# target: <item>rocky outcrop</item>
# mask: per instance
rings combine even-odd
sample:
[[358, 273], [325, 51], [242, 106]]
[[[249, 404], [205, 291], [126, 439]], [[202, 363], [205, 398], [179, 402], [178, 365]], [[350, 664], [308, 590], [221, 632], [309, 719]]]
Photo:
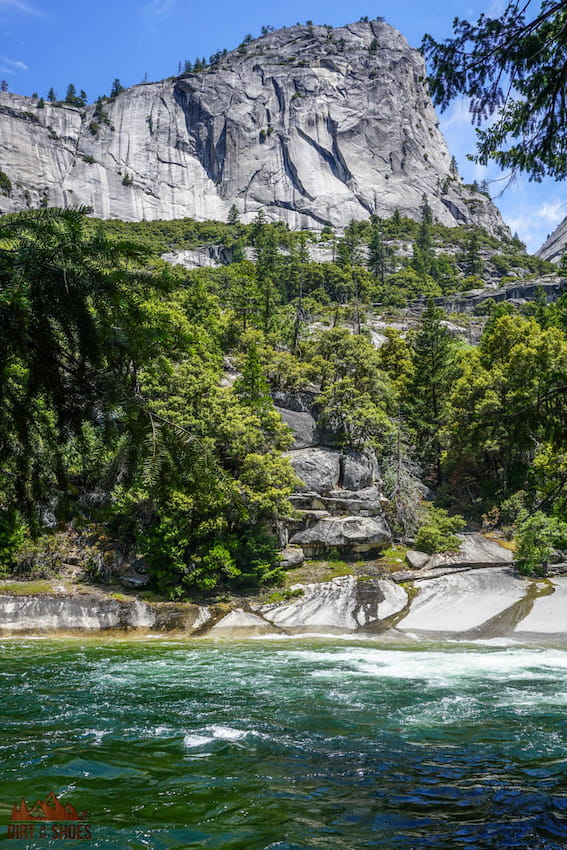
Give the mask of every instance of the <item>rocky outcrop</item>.
[[261, 617], [249, 611], [245, 611], [240, 608], [232, 611], [216, 623], [208, 633], [211, 637], [232, 638], [261, 636], [279, 631], [271, 624]]
[[514, 632], [517, 636], [526, 635], [567, 636], [567, 577], [554, 577], [533, 600], [533, 604], [527, 615], [517, 622]]
[[323, 557], [331, 552], [353, 555], [378, 552], [391, 542], [391, 533], [382, 511], [382, 497], [379, 489], [380, 473], [374, 452], [368, 449], [361, 452], [348, 451], [344, 452], [322, 447], [315, 447], [289, 451], [286, 454], [302, 484], [290, 499], [297, 512], [297, 517], [288, 523], [289, 543], [300, 546], [307, 557]]
[[390, 578], [346, 575], [329, 581], [294, 585], [288, 599], [269, 603], [244, 600], [231, 610], [227, 605], [207, 606], [184, 603], [146, 603], [134, 598], [120, 601], [106, 596], [83, 595], [0, 596], [0, 632], [6, 635], [61, 632], [112, 632], [164, 633], [182, 636], [201, 636], [224, 639], [312, 634], [383, 635], [397, 639], [455, 639], [468, 640], [502, 638], [532, 642], [552, 642], [562, 646], [567, 645], [567, 577], [535, 581], [520, 577], [509, 567], [498, 566], [484, 569], [453, 568], [453, 572], [420, 580], [410, 593]]
[[420, 580], [436, 577], [457, 570], [464, 570], [502, 566], [512, 566], [514, 559], [513, 550], [499, 541], [474, 532], [457, 535], [460, 540], [459, 552], [444, 553], [429, 555], [425, 553], [413, 550], [409, 550], [405, 555], [410, 569], [396, 571], [391, 575], [396, 581]]
[[30, 632], [140, 630], [192, 633], [198, 633], [215, 622], [225, 611], [217, 610], [215, 606], [206, 606], [187, 603], [146, 603], [135, 597], [116, 599], [104, 594], [78, 593], [22, 595], [0, 595], [0, 633], [25, 633]]
[[293, 534], [290, 538], [291, 543], [301, 546], [305, 554], [310, 557], [322, 556], [334, 550], [351, 555], [363, 554], [376, 551], [385, 548], [391, 541], [391, 532], [384, 518], [380, 517], [372, 517], [350, 516], [340, 517], [326, 516], [318, 519], [315, 524]]
[[[548, 304], [556, 301], [563, 289], [562, 279], [554, 275], [545, 276], [527, 281], [520, 281], [496, 288], [488, 288], [436, 298], [436, 304], [441, 307], [449, 313], [474, 313], [476, 309], [486, 302], [492, 301], [498, 303], [508, 302], [517, 306], [529, 301], [533, 301], [543, 293]], [[424, 310], [426, 305], [426, 298], [419, 298], [413, 305], [414, 309]]]
[[537, 252], [537, 256], [541, 258], [555, 263], [559, 263], [561, 257], [567, 246], [567, 218], [566, 216]]
[[303, 595], [287, 604], [276, 603], [258, 608], [262, 617], [289, 634], [308, 633], [338, 633], [374, 631], [383, 627], [388, 619], [404, 609], [408, 601], [407, 593], [403, 588], [390, 581], [378, 579], [360, 580], [353, 576], [344, 576], [328, 582], [302, 585]]
[[155, 625], [156, 617], [152, 610], [138, 599], [125, 603], [109, 598], [83, 596], [0, 596], [0, 631], [18, 632], [69, 630], [96, 630], [142, 628], [149, 628]]
[[[488, 623], [525, 597], [527, 590], [527, 583], [508, 568], [494, 568], [489, 570], [473, 570], [446, 575], [420, 582], [419, 591], [407, 615], [397, 624], [397, 629], [403, 632], [446, 634], [465, 634], [478, 637], [496, 637], [496, 628], [482, 629]], [[508, 623], [502, 631], [507, 634], [511, 629]]]
[[327, 494], [336, 489], [338, 485], [341, 471], [341, 453], [333, 450], [319, 447], [287, 452], [286, 455], [289, 459], [298, 477], [301, 481], [299, 492], [312, 492], [320, 494]]
[[360, 451], [331, 449], [338, 435], [317, 427], [317, 393], [294, 394], [278, 393], [275, 400], [282, 419], [289, 425], [294, 436], [294, 448], [286, 454], [300, 482], [296, 492], [289, 498], [297, 514], [287, 524], [282, 543], [289, 542], [302, 550], [307, 557], [324, 557], [332, 552], [346, 556], [377, 553], [391, 542], [391, 533], [383, 514], [384, 499], [380, 491], [381, 475], [374, 451], [368, 447]]
[[276, 405], [276, 410], [279, 412], [282, 419], [292, 430], [294, 438], [293, 449], [301, 449], [314, 446], [318, 441], [316, 420], [311, 413], [307, 411], [299, 411], [286, 409]]
[[425, 64], [419, 51], [411, 49], [401, 34], [387, 24], [375, 21], [330, 30], [325, 27], [297, 26], [272, 32], [222, 57], [206, 71], [164, 81], [137, 85], [96, 109], [46, 103], [4, 92], [0, 94], [0, 167], [9, 179], [0, 198], [0, 213], [33, 207], [89, 205], [96, 216], [126, 220], [192, 218], [225, 220], [230, 206], [234, 203], [247, 223], [263, 208], [269, 219], [283, 219], [293, 228], [321, 229], [326, 223], [341, 228], [352, 219], [364, 219], [374, 212], [389, 217], [397, 207], [402, 215], [418, 217], [424, 193], [437, 220], [450, 226], [465, 223], [480, 225], [496, 235], [508, 232], [494, 204], [484, 195], [465, 187], [450, 171], [450, 158], [427, 89]]

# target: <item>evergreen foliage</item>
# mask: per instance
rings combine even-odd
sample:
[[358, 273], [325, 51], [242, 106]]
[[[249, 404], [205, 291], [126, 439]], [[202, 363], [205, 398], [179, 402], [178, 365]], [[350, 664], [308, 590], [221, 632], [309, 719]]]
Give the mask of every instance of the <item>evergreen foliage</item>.
[[[567, 295], [549, 306], [543, 294], [520, 311], [509, 305], [494, 306], [478, 347], [455, 341], [433, 297], [458, 291], [487, 271], [531, 275], [548, 266], [524, 255], [515, 240], [500, 242], [473, 228], [447, 229], [433, 222], [426, 198], [420, 223], [399, 216], [350, 223], [341, 237], [295, 233], [260, 214], [247, 226], [232, 211], [227, 222], [96, 222], [78, 211], [40, 210], [2, 217], [0, 231], [0, 570], [9, 571], [24, 538], [69, 525], [103, 528], [112, 549], [147, 559], [155, 587], [173, 598], [255, 587], [275, 580], [279, 573], [274, 528], [292, 511], [288, 499], [297, 481], [282, 451], [290, 445], [289, 433], [273, 406], [271, 392], [310, 390], [319, 424], [339, 448], [361, 450], [371, 446], [379, 456], [392, 529], [402, 538], [415, 536], [428, 552], [452, 548], [462, 521], [435, 510], [423, 513], [423, 481], [435, 487], [443, 503], [474, 518], [492, 510], [520, 529], [526, 569], [538, 570], [530, 549], [541, 525], [528, 519], [540, 512], [554, 529], [567, 508]], [[188, 271], [162, 263], [162, 252], [220, 243], [234, 259], [229, 265]], [[423, 312], [410, 331], [386, 328], [380, 349], [372, 345], [366, 314], [410, 301]], [[104, 578], [109, 569], [98, 558], [92, 573]], [[328, 261], [310, 261], [311, 250], [326, 250]]]
[[533, 180], [541, 180], [546, 174], [562, 181], [567, 174], [567, 107], [565, 97], [567, 3], [543, 0], [537, 12], [528, 17], [530, 2], [520, 4], [510, 0], [498, 18], [482, 14], [476, 24], [455, 17], [453, 24], [454, 37], [439, 43], [428, 34], [424, 37], [422, 46], [431, 63], [432, 71], [430, 86], [434, 101], [444, 110], [456, 96], [470, 97], [470, 107], [473, 119], [478, 124], [492, 116], [496, 117], [486, 129], [479, 129], [476, 161], [485, 164], [492, 158], [503, 168], [526, 172]]

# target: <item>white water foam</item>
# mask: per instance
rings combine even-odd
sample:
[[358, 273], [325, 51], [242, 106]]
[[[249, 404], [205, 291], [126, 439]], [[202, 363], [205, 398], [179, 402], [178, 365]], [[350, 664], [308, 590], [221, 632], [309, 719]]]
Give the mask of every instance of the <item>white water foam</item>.
[[[517, 679], [545, 680], [557, 676], [563, 678], [567, 672], [567, 652], [563, 650], [551, 650], [507, 648], [500, 650], [495, 648], [491, 651], [410, 651], [352, 647], [335, 651], [310, 649], [283, 651], [277, 654], [284, 660], [312, 663], [316, 661], [318, 668], [309, 673], [313, 676], [333, 679], [350, 676], [357, 677], [361, 676], [413, 680], [425, 680], [434, 684], [447, 684], [453, 680], [480, 679], [507, 679], [511, 676]], [[327, 669], [321, 669], [321, 664], [325, 664]]]
[[184, 745], [188, 748], [200, 747], [217, 741], [236, 742], [241, 740], [251, 735], [261, 737], [266, 737], [255, 730], [242, 730], [231, 727], [218, 724], [214, 724], [204, 728], [199, 732], [186, 734], [184, 738]]

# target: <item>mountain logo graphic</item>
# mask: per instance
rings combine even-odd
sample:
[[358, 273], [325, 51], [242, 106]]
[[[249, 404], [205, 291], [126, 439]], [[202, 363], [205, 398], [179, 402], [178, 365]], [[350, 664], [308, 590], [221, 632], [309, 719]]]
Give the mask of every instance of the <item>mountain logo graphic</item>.
[[14, 804], [9, 822], [25, 822], [30, 823], [44, 821], [83, 821], [87, 819], [88, 813], [84, 811], [79, 814], [72, 804], [68, 803], [65, 804], [60, 801], [52, 790], [44, 800], [39, 800], [30, 808], [24, 798], [19, 805]]

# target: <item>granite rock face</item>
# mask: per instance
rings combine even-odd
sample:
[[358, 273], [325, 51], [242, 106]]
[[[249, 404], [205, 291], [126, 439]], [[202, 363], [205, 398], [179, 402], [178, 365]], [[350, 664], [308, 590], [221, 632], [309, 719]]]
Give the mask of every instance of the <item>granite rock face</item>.
[[391, 541], [391, 533], [384, 517], [342, 516], [329, 516], [319, 518], [315, 524], [293, 534], [290, 539], [291, 543], [302, 547], [304, 553], [310, 557], [323, 556], [328, 552], [336, 549], [347, 554], [361, 554], [385, 548]]
[[388, 618], [402, 611], [408, 603], [407, 592], [400, 586], [388, 580], [376, 579], [361, 581], [352, 576], [344, 576], [328, 582], [302, 585], [303, 595], [289, 604], [274, 604], [260, 607], [259, 611], [265, 619], [288, 633], [314, 632], [333, 633], [354, 632], [377, 629]]
[[154, 626], [156, 618], [151, 608], [137, 599], [123, 603], [113, 599], [75, 596], [0, 596], [0, 630], [8, 632], [24, 632], [66, 630], [93, 630], [143, 628], [150, 628]]
[[538, 251], [536, 255], [551, 262], [559, 263], [561, 257], [567, 246], [567, 218], [566, 216], [549, 237]]
[[127, 220], [193, 218], [225, 220], [233, 202], [247, 223], [263, 208], [269, 220], [285, 220], [293, 228], [343, 227], [352, 219], [365, 219], [373, 212], [389, 217], [397, 207], [401, 214], [418, 218], [423, 194], [427, 195], [435, 219], [449, 226], [466, 223], [482, 226], [494, 234], [508, 232], [495, 206], [486, 196], [468, 189], [450, 171], [451, 160], [426, 87], [426, 71], [421, 53], [410, 48], [402, 35], [387, 24], [374, 21], [331, 30], [324, 27], [295, 26], [270, 33], [222, 57], [205, 72], [134, 86], [103, 105], [103, 112], [47, 103], [40, 109], [36, 99], [0, 92], [0, 165], [12, 186], [0, 196], [0, 213], [35, 207], [88, 205], [97, 217]]
[[[420, 583], [418, 596], [413, 599], [409, 613], [398, 624], [397, 629], [404, 632], [451, 634], [468, 634], [480, 637], [490, 637], [509, 633], [514, 626], [514, 620], [521, 617], [521, 611], [515, 612], [514, 606], [521, 602], [527, 594], [528, 583], [504, 566], [489, 569], [473, 570], [434, 578]], [[517, 615], [507, 621], [503, 616], [507, 611]], [[503, 620], [499, 626], [497, 619]]]
[[334, 490], [339, 483], [341, 454], [334, 450], [318, 447], [287, 452], [286, 456], [290, 461], [296, 474], [303, 484], [300, 488], [300, 492], [315, 492], [319, 494], [325, 494]]

